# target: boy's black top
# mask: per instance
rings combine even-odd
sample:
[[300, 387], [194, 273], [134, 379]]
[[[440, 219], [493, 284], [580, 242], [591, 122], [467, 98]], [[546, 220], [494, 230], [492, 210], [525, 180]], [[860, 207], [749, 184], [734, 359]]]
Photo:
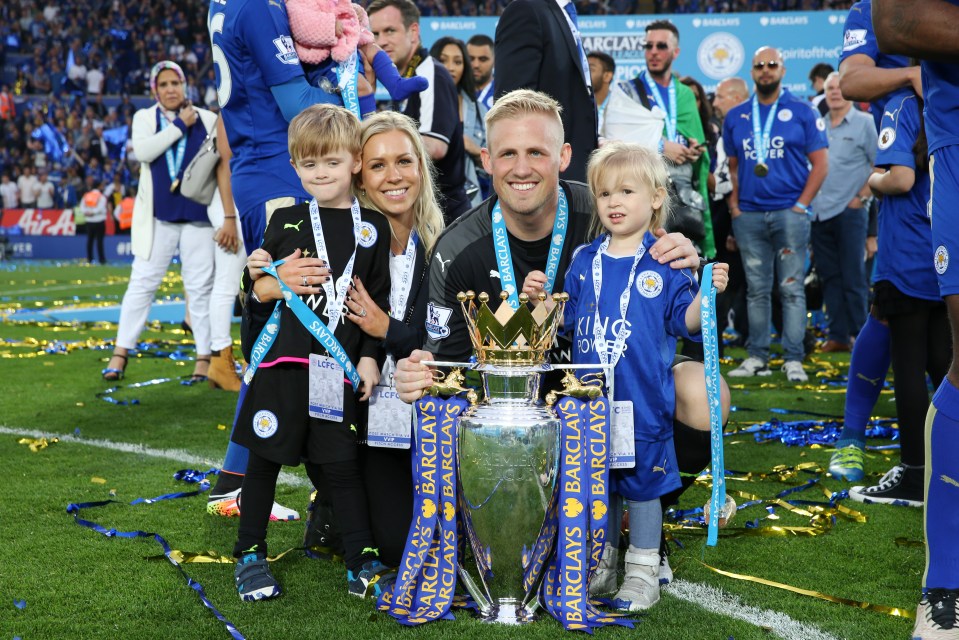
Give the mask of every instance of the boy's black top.
[[[390, 229], [388, 222], [382, 214], [368, 209], [361, 209], [362, 223], [368, 233], [363, 243], [354, 243], [352, 217], [349, 209], [335, 209], [319, 207], [319, 212], [334, 284], [343, 273], [356, 245], [356, 255], [351, 275], [360, 277], [370, 296], [382, 310], [388, 313], [390, 285], [389, 255]], [[317, 253], [308, 202], [275, 211], [266, 230], [262, 246], [276, 261], [300, 249], [305, 257], [316, 257]], [[282, 357], [308, 358], [311, 353], [326, 355], [326, 350], [300, 322], [286, 303], [281, 306], [280, 330], [263, 362], [268, 363]], [[366, 334], [343, 313], [334, 334], [355, 367], [362, 357], [381, 358], [381, 341]], [[257, 303], [250, 297], [246, 309], [250, 316], [252, 337], [258, 336], [272, 312], [276, 302]], [[325, 324], [328, 320], [326, 294], [320, 286], [320, 293], [298, 296]], [[249, 289], [249, 280], [246, 276], [245, 281]]]

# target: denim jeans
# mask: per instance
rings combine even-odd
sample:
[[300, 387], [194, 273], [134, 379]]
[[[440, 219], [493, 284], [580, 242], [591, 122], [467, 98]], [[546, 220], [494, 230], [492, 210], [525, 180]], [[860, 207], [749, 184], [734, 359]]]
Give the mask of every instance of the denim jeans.
[[847, 345], [850, 337], [858, 333], [865, 321], [867, 310], [868, 288], [865, 270], [864, 251], [868, 217], [867, 210], [846, 208], [840, 215], [824, 221], [812, 222], [811, 238], [815, 264], [821, 282], [828, 320], [828, 338]]
[[769, 356], [771, 313], [771, 294], [775, 277], [779, 277], [779, 287], [783, 316], [782, 343], [785, 359], [800, 361], [805, 357], [803, 344], [806, 322], [806, 309], [804, 287], [804, 272], [810, 233], [810, 222], [806, 214], [785, 210], [745, 212], [733, 219], [733, 229], [743, 260], [747, 286], [747, 304], [749, 323], [749, 336], [746, 347], [749, 355], [767, 361]]

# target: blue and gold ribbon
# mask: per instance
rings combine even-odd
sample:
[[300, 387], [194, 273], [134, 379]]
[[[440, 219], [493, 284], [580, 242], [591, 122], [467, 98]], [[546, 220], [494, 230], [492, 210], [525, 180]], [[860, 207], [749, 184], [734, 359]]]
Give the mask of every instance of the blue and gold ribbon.
[[456, 397], [444, 399], [428, 396], [416, 402], [414, 432], [416, 443], [414, 454], [414, 479], [416, 495], [414, 505], [414, 521], [408, 537], [396, 583], [381, 595], [377, 607], [388, 612], [402, 624], [412, 626], [438, 619], [451, 619], [458, 562], [456, 451], [456, 424], [468, 401]]

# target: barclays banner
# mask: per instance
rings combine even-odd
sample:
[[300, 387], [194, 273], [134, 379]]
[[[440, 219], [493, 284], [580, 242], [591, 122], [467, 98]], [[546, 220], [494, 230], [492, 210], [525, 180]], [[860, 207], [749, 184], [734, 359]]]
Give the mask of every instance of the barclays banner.
[[[603, 51], [616, 59], [616, 80], [630, 80], [646, 67], [642, 47], [646, 24], [659, 19], [670, 19], [680, 30], [680, 54], [673, 67], [678, 74], [694, 76], [710, 92], [719, 81], [730, 76], [741, 76], [751, 87], [750, 64], [754, 51], [765, 44], [781, 49], [786, 65], [785, 86], [796, 95], [805, 96], [811, 92], [806, 78], [812, 66], [820, 62], [826, 62], [837, 68], [842, 45], [846, 12], [821, 11], [817, 12], [799, 12], [617, 16], [580, 16], [579, 24], [587, 51]], [[494, 38], [497, 18], [455, 18], [423, 17], [421, 21], [421, 35], [426, 48], [443, 35], [466, 39], [480, 32]]]

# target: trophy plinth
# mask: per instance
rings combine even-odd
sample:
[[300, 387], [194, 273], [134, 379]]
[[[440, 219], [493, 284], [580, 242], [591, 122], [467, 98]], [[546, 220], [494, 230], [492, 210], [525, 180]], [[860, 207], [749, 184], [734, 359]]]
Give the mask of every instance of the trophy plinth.
[[535, 618], [537, 583], [524, 588], [524, 572], [543, 524], [557, 474], [560, 445], [560, 423], [553, 411], [539, 400], [540, 380], [565, 302], [564, 296], [554, 296], [555, 306], [550, 312], [543, 303], [530, 312], [523, 295], [520, 308], [514, 312], [505, 301], [494, 314], [488, 307], [486, 293], [479, 296], [481, 307], [475, 307], [473, 292], [459, 295], [475, 347], [485, 398], [472, 406], [460, 418], [458, 433], [458, 465], [463, 516], [474, 562], [460, 567], [461, 577], [479, 607], [482, 619], [505, 624], [522, 624]]

